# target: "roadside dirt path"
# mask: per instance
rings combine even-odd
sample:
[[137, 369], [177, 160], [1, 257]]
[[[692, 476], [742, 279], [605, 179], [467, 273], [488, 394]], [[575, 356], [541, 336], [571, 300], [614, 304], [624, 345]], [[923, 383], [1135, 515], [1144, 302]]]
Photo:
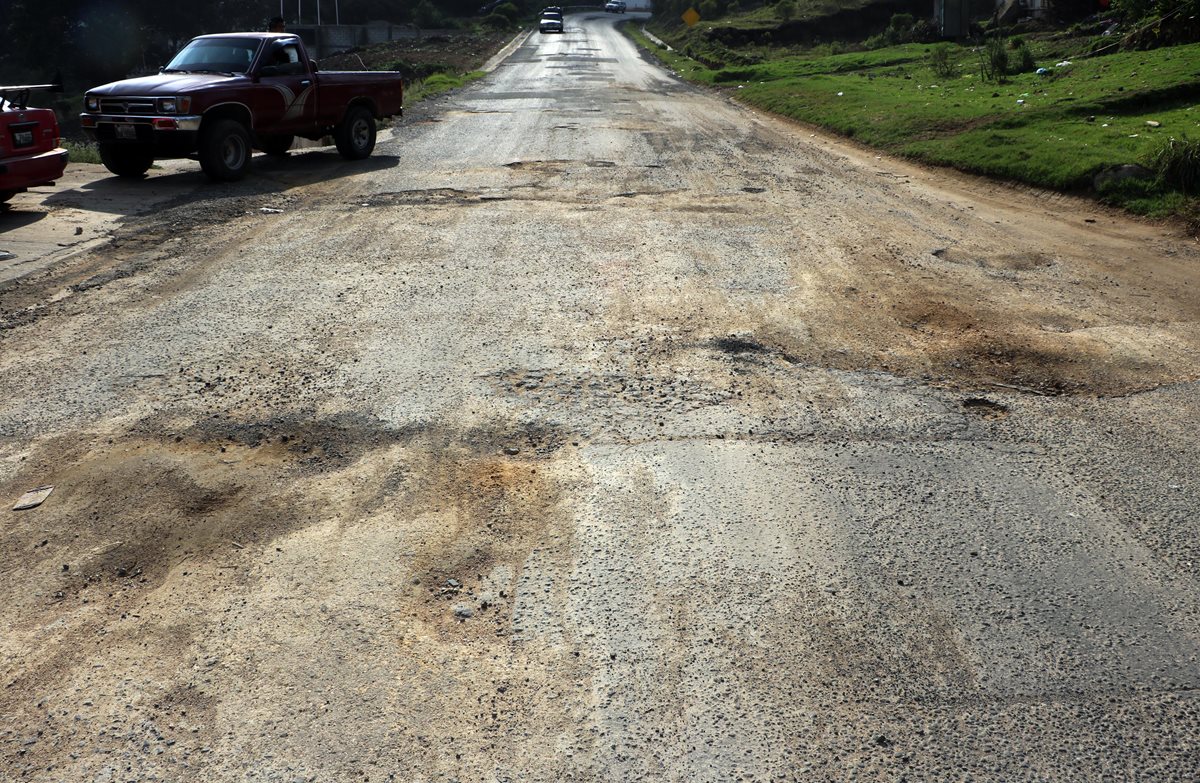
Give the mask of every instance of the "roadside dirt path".
[[602, 15], [570, 15], [565, 36], [533, 36], [487, 79], [421, 110], [360, 166], [318, 150], [259, 165], [244, 183], [200, 189], [121, 225], [106, 246], [0, 289], [0, 499], [52, 483], [50, 499], [33, 511], [0, 511], [0, 779], [104, 781], [1191, 780], [1200, 764], [1200, 451], [1198, 246], [1191, 240], [1093, 208], [875, 158], [685, 85], [643, 61]]

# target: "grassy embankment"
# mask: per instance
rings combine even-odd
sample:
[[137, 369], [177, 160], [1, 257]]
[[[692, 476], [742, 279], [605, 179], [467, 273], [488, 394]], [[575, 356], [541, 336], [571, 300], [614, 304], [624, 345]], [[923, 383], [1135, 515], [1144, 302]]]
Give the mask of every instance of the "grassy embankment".
[[[1046, 76], [1030, 72], [1011, 75], [998, 82], [982, 79], [978, 49], [945, 43], [950, 75], [935, 76], [930, 60], [936, 45], [911, 44], [833, 54], [841, 45], [816, 46], [803, 50], [757, 46], [734, 49], [720, 45], [704, 53], [704, 36], [694, 31], [650, 28], [677, 49], [669, 52], [656, 46], [631, 25], [629, 33], [685, 79], [736, 90], [738, 98], [763, 109], [820, 126], [897, 155], [1051, 189], [1087, 192], [1097, 172], [1126, 163], [1152, 167], [1153, 157], [1170, 138], [1200, 140], [1200, 44], [1083, 58], [1090, 39], [1065, 37], [1025, 38], [1038, 66], [1050, 69]], [[1097, 195], [1105, 201], [1145, 215], [1196, 214], [1196, 197], [1157, 178], [1102, 187]], [[760, 24], [762, 20], [748, 18], [746, 28]], [[700, 59], [693, 59], [678, 50], [686, 48]], [[1066, 58], [1072, 65], [1055, 67]], [[738, 21], [723, 19], [725, 27]]]
[[520, 30], [515, 26], [503, 29], [485, 28], [463, 29], [450, 36], [433, 39], [398, 41], [380, 44], [322, 59], [321, 66], [328, 70], [348, 69], [391, 70], [401, 72], [405, 86], [405, 104], [411, 104], [459, 88], [485, 75], [479, 68]]
[[470, 82], [485, 75], [484, 71], [470, 71], [465, 73], [455, 73], [439, 72], [413, 82], [406, 86], [405, 97], [406, 103], [412, 103], [450, 91], [464, 86]]

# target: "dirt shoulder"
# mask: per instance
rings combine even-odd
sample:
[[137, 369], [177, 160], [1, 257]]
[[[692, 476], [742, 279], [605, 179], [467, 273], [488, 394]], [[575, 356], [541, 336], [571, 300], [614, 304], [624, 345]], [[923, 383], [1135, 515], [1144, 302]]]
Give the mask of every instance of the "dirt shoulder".
[[1144, 216], [1184, 218], [1195, 232], [1200, 207], [1194, 196], [1194, 142], [1187, 141], [1200, 122], [1193, 62], [1200, 52], [1200, 44], [1111, 52], [1102, 57], [1089, 56], [1090, 39], [1050, 30], [996, 40], [999, 55], [1011, 63], [1009, 73], [983, 78], [980, 67], [984, 47], [944, 43], [910, 43], [886, 45], [856, 39], [822, 46], [771, 44], [760, 40], [757, 27], [739, 37], [735, 19], [729, 26], [710, 30], [652, 27], [674, 49], [668, 52], [629, 26], [629, 33], [683, 78], [729, 92], [748, 105], [819, 126], [891, 154], [1035, 187], [1082, 195]]

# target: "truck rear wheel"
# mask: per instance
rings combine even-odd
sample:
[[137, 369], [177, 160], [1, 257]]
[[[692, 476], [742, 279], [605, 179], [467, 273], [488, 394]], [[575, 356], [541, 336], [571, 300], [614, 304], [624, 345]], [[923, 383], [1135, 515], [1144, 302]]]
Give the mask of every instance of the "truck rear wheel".
[[130, 178], [141, 178], [150, 168], [154, 163], [153, 152], [149, 148], [137, 145], [101, 143], [98, 147], [99, 154], [103, 164], [110, 172], [119, 177]]
[[289, 134], [282, 134], [278, 135], [267, 135], [259, 137], [259, 148], [265, 153], [272, 156], [282, 156], [287, 154], [291, 147], [294, 141], [294, 136]]
[[373, 150], [376, 140], [376, 124], [374, 116], [370, 109], [362, 105], [357, 105], [349, 108], [344, 118], [335, 131], [335, 141], [339, 153], [348, 160], [358, 160], [367, 158]]
[[236, 181], [244, 177], [249, 167], [252, 146], [250, 133], [242, 123], [233, 119], [218, 119], [211, 122], [206, 122], [201, 130], [198, 155], [202, 170], [213, 180], [224, 181]]

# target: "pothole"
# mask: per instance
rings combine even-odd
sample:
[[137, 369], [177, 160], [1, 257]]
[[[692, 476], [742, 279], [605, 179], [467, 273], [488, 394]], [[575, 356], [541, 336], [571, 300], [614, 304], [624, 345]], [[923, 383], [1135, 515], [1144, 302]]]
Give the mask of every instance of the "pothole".
[[730, 335], [730, 336], [715, 338], [711, 341], [711, 345], [717, 350], [730, 355], [755, 354], [764, 354], [771, 353], [772, 349], [754, 340], [744, 337]]
[[1009, 411], [1008, 407], [998, 402], [982, 397], [969, 397], [962, 400], [961, 404], [964, 410], [975, 415], [988, 419], [996, 419], [1006, 417]]
[[481, 203], [485, 201], [508, 198], [500, 194], [486, 195], [478, 191], [468, 191], [450, 188], [429, 189], [400, 191], [374, 194], [355, 198], [350, 205], [356, 208], [365, 207], [379, 207], [403, 205], [438, 205], [453, 204], [468, 205]]

